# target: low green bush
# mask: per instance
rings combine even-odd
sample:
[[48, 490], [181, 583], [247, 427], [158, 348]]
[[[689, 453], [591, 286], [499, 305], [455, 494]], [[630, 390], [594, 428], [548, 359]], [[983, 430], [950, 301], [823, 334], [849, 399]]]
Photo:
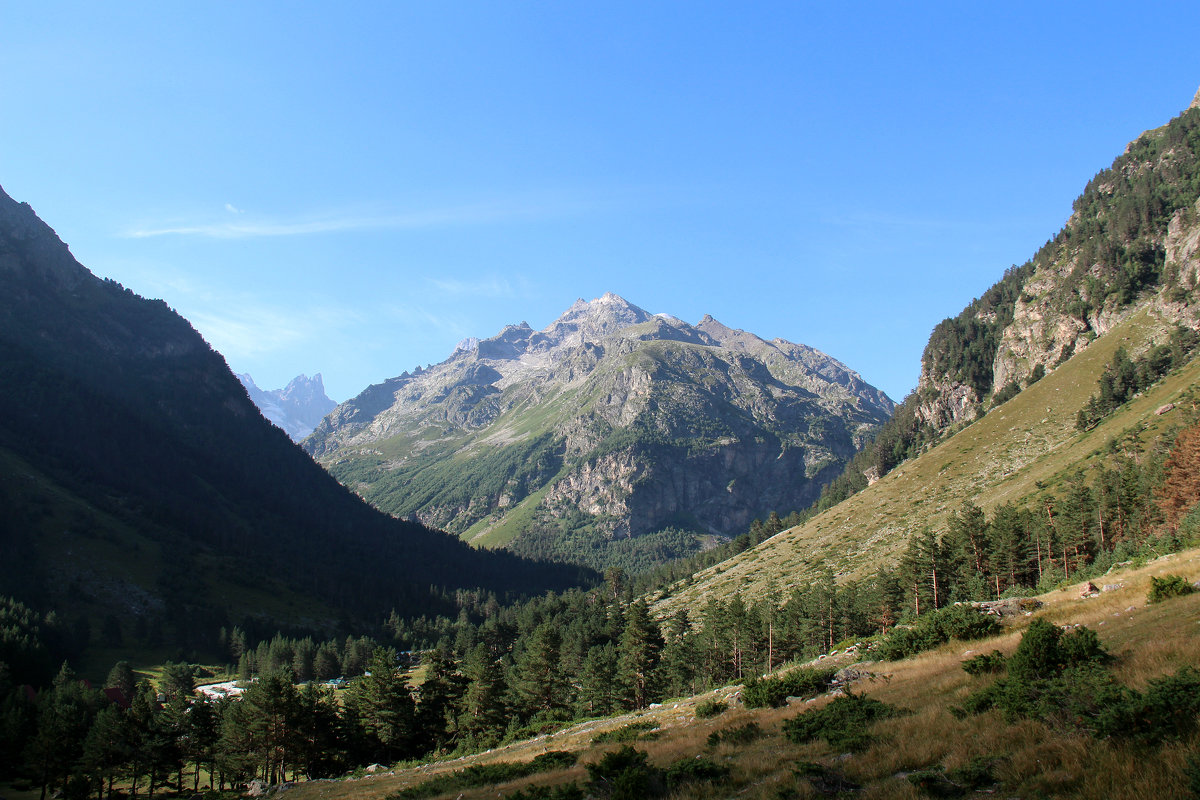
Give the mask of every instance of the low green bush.
[[681, 759], [668, 767], [665, 774], [668, 791], [673, 791], [684, 784], [694, 782], [717, 782], [727, 779], [730, 773], [730, 768], [716, 763], [706, 758], [698, 757]]
[[1187, 579], [1179, 575], [1169, 575], [1161, 578], [1151, 576], [1151, 589], [1147, 597], [1148, 603], [1157, 603], [1168, 599], [1193, 593], [1197, 590]]
[[835, 669], [818, 669], [802, 667], [785, 674], [770, 678], [752, 678], [744, 684], [741, 697], [746, 706], [751, 708], [780, 707], [785, 704], [788, 697], [797, 697], [806, 698], [816, 696], [827, 689], [836, 673]]
[[975, 790], [982, 789], [997, 783], [994, 771], [998, 761], [1003, 760], [988, 756], [976, 756], [966, 765], [946, 772], [947, 778], [965, 788]]
[[587, 765], [590, 793], [598, 797], [604, 797], [613, 800], [642, 800], [665, 793], [665, 782], [662, 772], [649, 763], [647, 754], [625, 744], [618, 750], [605, 754], [599, 762]]
[[698, 719], [709, 719], [717, 716], [728, 710], [728, 705], [725, 701], [709, 700], [701, 703], [696, 706], [695, 715]]
[[873, 741], [868, 729], [876, 722], [908, 712], [864, 695], [848, 694], [836, 698], [824, 707], [804, 712], [797, 717], [783, 721], [783, 733], [792, 743], [803, 744], [818, 738], [825, 739], [835, 750], [855, 752], [866, 749]]
[[534, 773], [569, 769], [577, 763], [578, 757], [576, 753], [565, 751], [548, 751], [537, 756], [529, 763]]
[[995, 650], [989, 654], [980, 654], [964, 661], [961, 665], [964, 671], [973, 676], [989, 673], [996, 673], [1004, 671], [1006, 666], [1006, 658], [1000, 650]]
[[603, 732], [593, 737], [592, 744], [627, 742], [643, 740], [653, 740], [658, 738], [658, 724], [650, 721], [630, 723], [621, 727]]
[[744, 745], [761, 738], [764, 734], [756, 722], [749, 722], [744, 725], [713, 732], [707, 737], [707, 745], [712, 748], [722, 744], [739, 745]]
[[1113, 658], [1104, 650], [1093, 630], [1081, 627], [1067, 634], [1044, 620], [1033, 620], [1008, 662], [1007, 675], [968, 696], [963, 706], [964, 713], [979, 713], [995, 707], [1010, 718], [1025, 717], [1043, 720], [1051, 726], [1081, 731], [1101, 738], [1113, 737], [1146, 744], [1185, 739], [1197, 730], [1200, 713], [1200, 672], [1189, 665], [1168, 676], [1149, 681], [1144, 693], [1120, 685], [1106, 666]]
[[507, 795], [508, 800], [585, 800], [586, 794], [574, 781], [566, 784], [551, 787], [541, 786], [530, 786]]
[[895, 629], [880, 645], [879, 656], [886, 660], [898, 660], [937, 647], [951, 639], [974, 640], [998, 634], [1002, 628], [995, 617], [983, 613], [973, 606], [962, 604], [939, 609], [920, 617], [912, 627]]
[[427, 780], [389, 796], [387, 800], [417, 800], [472, 787], [500, 784], [539, 773], [569, 768], [577, 762], [576, 754], [564, 751], [550, 751], [535, 757], [531, 762], [499, 762], [471, 766]]
[[965, 793], [965, 789], [948, 778], [942, 766], [936, 765], [911, 772], [907, 776], [908, 781], [923, 794], [933, 797], [945, 798], [962, 797]]

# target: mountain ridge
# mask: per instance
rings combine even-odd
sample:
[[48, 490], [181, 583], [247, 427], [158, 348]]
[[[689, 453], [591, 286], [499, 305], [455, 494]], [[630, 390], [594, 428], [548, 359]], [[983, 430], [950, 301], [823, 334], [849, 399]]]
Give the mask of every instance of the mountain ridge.
[[[281, 624], [304, 624], [327, 629], [395, 607], [401, 613], [419, 614], [439, 605], [438, 587], [514, 592], [574, 586], [586, 573], [473, 550], [450, 536], [378, 514], [338, 484], [257, 411], [240, 382], [191, 325], [160, 300], [145, 300], [111, 280], [98, 279], [74, 259], [65, 243], [25, 204], [18, 204], [0, 189], [0, 345], [6, 356], [0, 363], [0, 490], [6, 510], [0, 530], [3, 551], [21, 558], [0, 559], [0, 593], [14, 592], [38, 606], [116, 620], [113, 627], [189, 647], [213, 646], [217, 627], [243, 614], [265, 613]], [[148, 597], [152, 602], [127, 604], [132, 597]]]
[[[305, 442], [303, 447], [355, 490], [386, 511], [450, 529], [485, 544], [507, 544], [541, 525], [544, 538], [563, 538], [571, 530], [592, 526], [593, 541], [634, 538], [675, 526], [726, 536], [740, 532], [754, 518], [778, 507], [796, 508], [814, 497], [821, 477], [835, 471], [893, 407], [891, 400], [848, 367], [810, 347], [777, 339], [770, 342], [705, 317], [696, 327], [666, 314], [653, 314], [610, 292], [591, 301], [578, 300], [540, 332], [523, 322], [455, 350], [445, 362], [374, 385], [332, 411]], [[460, 468], [468, 473], [490, 458], [489, 476], [456, 476], [445, 462], [470, 456]], [[661, 466], [669, 460], [705, 465], [702, 480]], [[432, 487], [436, 473], [439, 486], [477, 485], [458, 493]]]
[[1006, 503], [1053, 505], [1055, 492], [1067, 492], [1068, 472], [1117, 442], [1167, 430], [1178, 416], [1174, 403], [1194, 403], [1188, 388], [1200, 381], [1200, 361], [1194, 358], [1087, 430], [1078, 429], [1078, 413], [1099, 390], [1098, 381], [1121, 350], [1134, 357], [1171, 340], [1176, 327], [1200, 330], [1200, 108], [1195, 103], [1175, 119], [1138, 137], [1108, 169], [1099, 172], [1076, 201], [1069, 223], [1024, 265], [1007, 270], [1001, 280], [959, 313], [936, 326], [923, 355], [920, 381], [872, 443], [831, 487], [816, 516], [666, 591], [658, 610], [701, 606], [705, 597], [735, 590], [758, 598], [800, 582], [816, 580], [823, 570], [857, 577], [899, 555], [907, 543], [923, 530], [943, 531], [952, 515], [968, 501], [988, 511]]

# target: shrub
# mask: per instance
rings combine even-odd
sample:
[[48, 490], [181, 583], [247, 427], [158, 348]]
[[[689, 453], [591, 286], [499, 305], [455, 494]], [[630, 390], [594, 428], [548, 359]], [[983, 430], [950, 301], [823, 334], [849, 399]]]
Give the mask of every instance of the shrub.
[[682, 759], [669, 766], [665, 773], [668, 790], [672, 791], [685, 783], [705, 781], [714, 782], [726, 779], [730, 772], [729, 768], [702, 757], [698, 756], [690, 759]]
[[989, 673], [996, 673], [1004, 671], [1006, 664], [1006, 657], [998, 649], [989, 654], [980, 654], [964, 661], [961, 665], [964, 671], [973, 676]]
[[740, 726], [710, 733], [707, 739], [707, 745], [712, 748], [723, 744], [744, 745], [761, 738], [764, 734], [756, 722], [750, 722]]
[[824, 738], [831, 747], [843, 751], [862, 751], [873, 741], [867, 729], [876, 722], [902, 714], [902, 710], [864, 695], [847, 694], [834, 700], [822, 708], [808, 711], [783, 723], [783, 733], [792, 742], [802, 744], [818, 738]]
[[576, 753], [565, 751], [549, 751], [536, 756], [530, 763], [534, 773], [568, 769], [576, 764], [578, 757]]
[[832, 669], [815, 669], [802, 667], [780, 676], [769, 678], [752, 678], [743, 685], [742, 699], [746, 706], [751, 708], [772, 707], [780, 707], [785, 704], [788, 697], [811, 697], [826, 691], [837, 671]]
[[1044, 619], [1035, 619], [1027, 628], [1017, 649], [1008, 660], [1008, 671], [1010, 676], [1019, 681], [1050, 676], [1066, 667], [1090, 662], [1100, 663], [1110, 660], [1111, 656], [1102, 647], [1094, 631], [1085, 627], [1080, 627], [1065, 635], [1061, 629]]
[[1095, 736], [1127, 739], [1146, 744], [1187, 738], [1197, 729], [1200, 712], [1200, 672], [1191, 666], [1182, 668], [1173, 675], [1151, 680], [1144, 694], [1120, 685], [1104, 665], [1111, 659], [1092, 630], [1083, 627], [1067, 634], [1042, 619], [1032, 622], [1008, 663], [1008, 674], [989, 686], [970, 695], [963, 704], [965, 713], [978, 713], [997, 707], [1010, 717], [1028, 717], [1042, 720], [1055, 727], [1076, 729]]
[[1148, 603], [1157, 603], [1175, 597], [1190, 594], [1196, 591], [1195, 587], [1182, 576], [1176, 575], [1169, 575], [1162, 578], [1151, 577], [1151, 589], [1147, 597]]
[[952, 781], [969, 789], [977, 790], [995, 784], [997, 780], [994, 773], [994, 769], [997, 759], [986, 756], [976, 756], [967, 764], [961, 767], [947, 771], [946, 775]]
[[657, 723], [650, 721], [630, 723], [621, 727], [603, 732], [592, 738], [592, 744], [627, 742], [643, 740], [653, 740], [658, 738]]
[[1178, 740], [1187, 738], [1197, 727], [1197, 718], [1200, 713], [1200, 672], [1189, 666], [1181, 669], [1174, 674], [1150, 681], [1146, 691], [1143, 695], [1134, 694], [1131, 700], [1127, 735], [1144, 742], [1155, 743], [1165, 739]]
[[[531, 762], [499, 762], [472, 766], [433, 778], [389, 796], [389, 800], [416, 800], [467, 788], [504, 783], [541, 772], [546, 772], [569, 768], [577, 762], [576, 754], [564, 751], [550, 751], [535, 757]], [[570, 800], [572, 795], [563, 795], [562, 800]]]
[[698, 719], [707, 719], [715, 717], [725, 712], [728, 708], [728, 704], [724, 701], [710, 700], [698, 704], [695, 710], [695, 714]]
[[936, 765], [909, 773], [907, 778], [912, 785], [925, 794], [935, 797], [958, 797], [966, 793], [963, 788], [948, 779], [942, 766]]
[[952, 639], [971, 640], [988, 637], [1000, 632], [1000, 623], [993, 617], [982, 613], [974, 606], [963, 604], [939, 609], [920, 617], [911, 628], [896, 628], [882, 643], [879, 650], [880, 657], [886, 660], [898, 660], [936, 647]]
[[574, 781], [566, 784], [551, 787], [541, 786], [530, 786], [507, 795], [508, 800], [585, 800], [586, 794]]
[[1188, 782], [1188, 787], [1194, 797], [1200, 798], [1200, 754], [1190, 756], [1184, 769], [1184, 775]]
[[649, 764], [647, 754], [625, 744], [619, 750], [608, 753], [597, 763], [587, 765], [590, 779], [589, 788], [593, 794], [613, 800], [639, 800], [663, 794], [664, 788], [662, 772]]
[[1016, 380], [1012, 380], [995, 393], [992, 404], [994, 408], [1004, 403], [1016, 396], [1020, 391], [1020, 387]]

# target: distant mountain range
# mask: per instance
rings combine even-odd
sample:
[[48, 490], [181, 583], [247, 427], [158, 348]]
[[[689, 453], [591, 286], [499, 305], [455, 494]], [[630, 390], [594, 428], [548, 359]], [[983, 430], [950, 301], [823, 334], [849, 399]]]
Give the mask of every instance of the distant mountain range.
[[0, 467], [0, 595], [12, 596], [115, 641], [211, 649], [220, 625], [241, 624], [270, 633], [285, 625], [307, 629], [339, 630], [377, 620], [393, 606], [402, 616], [454, 610], [441, 592], [468, 589], [532, 592], [568, 587], [587, 577], [583, 571], [472, 549], [454, 537], [378, 513], [342, 487], [259, 413], [220, 355], [162, 301], [145, 300], [111, 280], [99, 280], [77, 262], [66, 246], [27, 204], [18, 204], [0, 190]]
[[291, 380], [285, 388], [267, 391], [259, 388], [249, 374], [243, 373], [237, 375], [251, 399], [267, 419], [286, 432], [293, 441], [299, 442], [309, 435], [324, 416], [336, 406], [336, 402], [325, 395], [321, 373], [317, 373], [311, 378], [302, 374]]
[[697, 548], [703, 536], [727, 537], [743, 532], [754, 518], [806, 507], [893, 409], [893, 401], [846, 366], [810, 347], [730, 329], [709, 316], [693, 326], [666, 314], [652, 314], [611, 293], [590, 302], [580, 300], [546, 328], [537, 332], [527, 324], [511, 325], [489, 339], [463, 341], [445, 362], [374, 385], [329, 413], [303, 445], [340, 480], [382, 510], [451, 531], [481, 545], [505, 545], [523, 553], [580, 560], [598, 567], [618, 562], [634, 568]]

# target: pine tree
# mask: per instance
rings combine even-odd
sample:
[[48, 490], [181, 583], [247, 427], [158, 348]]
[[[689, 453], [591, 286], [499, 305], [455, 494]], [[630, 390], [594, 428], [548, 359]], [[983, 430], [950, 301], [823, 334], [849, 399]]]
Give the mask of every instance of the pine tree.
[[64, 662], [50, 690], [40, 693], [38, 699], [37, 732], [27, 748], [27, 762], [36, 768], [41, 787], [42, 800], [51, 786], [64, 784], [77, 756], [80, 752], [99, 705], [99, 695], [82, 684], [68, 665]]
[[463, 674], [467, 681], [467, 688], [462, 698], [457, 719], [457, 726], [464, 739], [478, 747], [485, 747], [495, 743], [507, 726], [507, 711], [504, 701], [506, 689], [502, 671], [487, 644], [481, 642], [469, 654], [463, 665]]
[[577, 702], [581, 713], [588, 716], [605, 716], [616, 712], [620, 707], [621, 691], [617, 676], [618, 666], [617, 650], [612, 643], [605, 643], [591, 648], [584, 661], [580, 676], [580, 688]]
[[456, 672], [455, 664], [449, 651], [439, 648], [427, 654], [425, 662], [425, 679], [418, 690], [418, 701], [416, 711], [416, 725], [423, 750], [437, 752], [449, 746], [453, 734], [454, 718], [453, 710], [466, 688], [463, 677]]
[[244, 723], [249, 742], [248, 754], [256, 758], [264, 780], [271, 785], [286, 781], [288, 770], [297, 763], [297, 744], [296, 740], [298, 696], [289, 671], [275, 670], [262, 675], [242, 694], [240, 704], [245, 712]]
[[639, 709], [647, 707], [656, 693], [656, 670], [663, 643], [657, 626], [650, 617], [648, 609], [643, 601], [639, 600], [629, 607], [625, 627], [620, 640], [618, 652], [618, 673], [628, 707]]
[[568, 706], [567, 682], [559, 667], [561, 639], [555, 624], [547, 621], [536, 627], [528, 638], [524, 650], [514, 666], [509, 684], [516, 700], [516, 704], [525, 715], [547, 714]]
[[1087, 484], [1082, 470], [1078, 470], [1069, 478], [1067, 491], [1060, 499], [1057, 510], [1056, 529], [1058, 535], [1060, 551], [1057, 555], [1062, 556], [1066, 579], [1085, 562], [1090, 554], [1093, 527], [1097, 518], [1094, 500], [1091, 489]]
[[195, 766], [193, 788], [193, 792], [199, 792], [200, 773], [204, 767], [208, 765], [210, 776], [214, 769], [215, 751], [219, 735], [217, 711], [212, 702], [202, 696], [192, 703], [187, 718], [187, 728], [184, 755]]
[[1014, 506], [1007, 504], [996, 509], [988, 528], [988, 537], [994, 576], [999, 578], [997, 594], [1001, 593], [1004, 588], [1027, 584], [1030, 578], [1031, 566], [1024, 522], [1021, 512]]
[[378, 744], [378, 758], [390, 763], [409, 756], [416, 746], [415, 703], [404, 676], [397, 667], [398, 655], [394, 649], [380, 647], [375, 649], [368, 665], [368, 674], [356, 680], [352, 685], [347, 702], [355, 705], [361, 727], [370, 739]]
[[137, 679], [128, 661], [121, 660], [117, 662], [109, 672], [104, 685], [108, 688], [119, 688], [124, 695], [127, 701], [132, 699], [136, 687]]
[[681, 695], [693, 695], [699, 693], [704, 682], [700, 677], [699, 669], [700, 655], [697, 636], [693, 633], [686, 609], [680, 609], [670, 620], [665, 638], [666, 642], [663, 650], [660, 667], [661, 672], [668, 696]]
[[115, 780], [125, 775], [128, 763], [131, 759], [134, 743], [127, 714], [115, 705], [109, 705], [100, 709], [94, 718], [83, 745], [81, 761], [83, 767], [99, 788], [98, 796], [106, 792], [111, 797]]
[[343, 722], [338, 713], [337, 703], [330, 690], [319, 687], [314, 683], [310, 683], [299, 693], [296, 726], [296, 755], [297, 763], [310, 780], [333, 777], [343, 772], [347, 765]]

